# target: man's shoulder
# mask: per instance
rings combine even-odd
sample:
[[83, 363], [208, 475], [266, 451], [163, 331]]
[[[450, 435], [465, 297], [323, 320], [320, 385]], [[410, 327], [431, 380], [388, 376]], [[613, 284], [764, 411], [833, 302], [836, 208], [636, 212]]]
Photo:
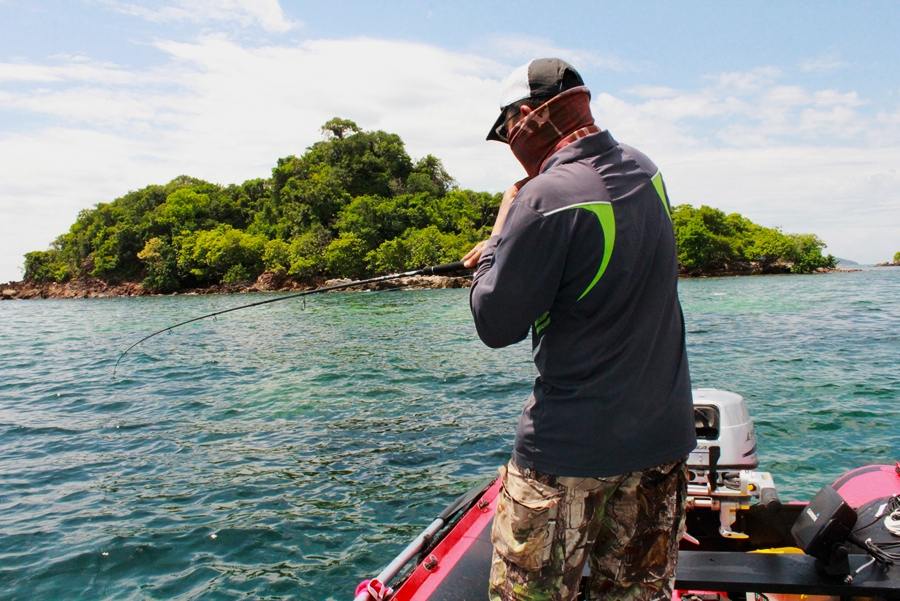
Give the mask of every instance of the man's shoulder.
[[536, 212], [544, 214], [571, 204], [595, 201], [608, 200], [608, 194], [599, 173], [586, 162], [578, 161], [556, 166], [530, 180], [520, 191], [516, 201], [520, 201]]
[[651, 177], [660, 170], [655, 163], [644, 153], [638, 149], [629, 145], [620, 143], [618, 146], [621, 150], [623, 161], [632, 161], [638, 165], [642, 171], [646, 172]]
[[658, 170], [654, 162], [643, 152], [635, 147], [612, 138], [608, 131], [602, 131], [596, 134], [578, 140], [572, 144], [571, 159], [575, 162], [587, 162], [598, 170], [601, 174], [608, 173], [618, 173], [620, 167], [630, 172], [634, 172], [636, 166], [638, 171], [641, 171], [652, 177]]

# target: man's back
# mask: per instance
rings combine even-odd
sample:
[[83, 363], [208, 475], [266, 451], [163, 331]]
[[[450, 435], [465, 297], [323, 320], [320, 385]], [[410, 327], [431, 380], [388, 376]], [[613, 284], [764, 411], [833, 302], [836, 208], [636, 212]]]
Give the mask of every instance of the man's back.
[[521, 467], [562, 476], [603, 476], [624, 473], [683, 458], [695, 446], [690, 387], [681, 311], [677, 295], [677, 261], [668, 204], [661, 178], [652, 162], [640, 152], [618, 143], [605, 131], [578, 139], [554, 154], [516, 196], [500, 236], [489, 241], [480, 259], [470, 298], [479, 335], [490, 346], [504, 346], [522, 339], [531, 328], [535, 362], [539, 373], [533, 392], [520, 419], [513, 459]]

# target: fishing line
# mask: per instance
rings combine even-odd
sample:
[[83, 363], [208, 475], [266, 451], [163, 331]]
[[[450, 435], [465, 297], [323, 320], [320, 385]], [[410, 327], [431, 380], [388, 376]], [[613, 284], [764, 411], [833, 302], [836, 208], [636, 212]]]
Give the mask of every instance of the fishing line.
[[391, 274], [325, 286], [281, 297], [259, 301], [217, 311], [182, 321], [151, 333], [145, 336], [124, 350], [119, 356], [114, 366], [113, 377], [115, 377], [118, 366], [127, 353], [137, 346], [156, 335], [168, 332], [178, 327], [208, 318], [235, 311], [319, 293], [344, 289], [356, 286], [371, 284], [420, 275], [437, 275], [455, 272], [466, 269], [462, 261], [451, 263], [425, 267], [417, 270]]

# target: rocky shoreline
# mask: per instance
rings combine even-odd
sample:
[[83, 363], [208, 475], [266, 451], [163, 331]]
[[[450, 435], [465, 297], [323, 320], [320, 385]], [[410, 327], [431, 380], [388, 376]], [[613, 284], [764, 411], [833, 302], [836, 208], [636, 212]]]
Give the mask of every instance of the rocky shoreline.
[[[147, 290], [138, 282], [109, 283], [99, 279], [86, 279], [74, 280], [62, 283], [41, 283], [25, 281], [11, 282], [0, 285], [0, 300], [100, 298], [150, 296], [225, 294], [261, 292], [294, 292], [314, 289], [319, 287], [350, 282], [349, 278], [300, 282], [289, 278], [278, 277], [271, 273], [263, 273], [255, 282], [243, 285], [220, 285], [201, 288], [181, 290], [175, 293], [165, 294], [154, 293]], [[398, 288], [424, 289], [462, 288], [470, 286], [470, 277], [436, 276], [413, 276], [394, 280], [347, 288], [346, 290], [378, 290]]]
[[[347, 279], [299, 281], [267, 272], [260, 275], [255, 282], [243, 285], [221, 285], [192, 289], [185, 289], [174, 293], [162, 294], [148, 291], [138, 282], [109, 283], [99, 279], [83, 279], [60, 283], [41, 283], [22, 281], [0, 284], [0, 300], [99, 298], [186, 295], [227, 294], [261, 292], [296, 292], [352, 281]], [[439, 289], [468, 287], [471, 283], [471, 277], [437, 276], [412, 276], [394, 280], [352, 287], [344, 290], [380, 290], [401, 288], [414, 289]], [[789, 270], [749, 271], [744, 270], [721, 270], [723, 271], [696, 273], [684, 272], [679, 275], [685, 278], [727, 277], [789, 273]], [[815, 273], [846, 272], [862, 271], [855, 268], [818, 269]]]
[[[777, 266], [766, 270], [755, 268], [751, 269], [731, 270], [722, 270], [699, 272], [693, 272], [683, 271], [679, 273], [679, 278], [688, 278], [692, 279], [697, 278], [730, 277], [747, 276], [774, 275], [796, 275], [791, 272], [789, 267], [783, 268]], [[812, 272], [804, 275], [816, 274], [835, 273], [850, 273], [864, 271], [860, 268], [838, 267], [832, 268], [817, 268]]]

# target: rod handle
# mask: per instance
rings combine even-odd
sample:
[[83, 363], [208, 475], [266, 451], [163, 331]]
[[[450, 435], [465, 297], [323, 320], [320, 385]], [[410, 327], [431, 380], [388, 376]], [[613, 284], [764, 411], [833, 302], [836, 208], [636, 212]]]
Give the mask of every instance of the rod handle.
[[461, 271], [467, 269], [462, 261], [458, 261], [453, 263], [438, 265], [427, 267], [422, 270], [423, 275], [437, 275]]

